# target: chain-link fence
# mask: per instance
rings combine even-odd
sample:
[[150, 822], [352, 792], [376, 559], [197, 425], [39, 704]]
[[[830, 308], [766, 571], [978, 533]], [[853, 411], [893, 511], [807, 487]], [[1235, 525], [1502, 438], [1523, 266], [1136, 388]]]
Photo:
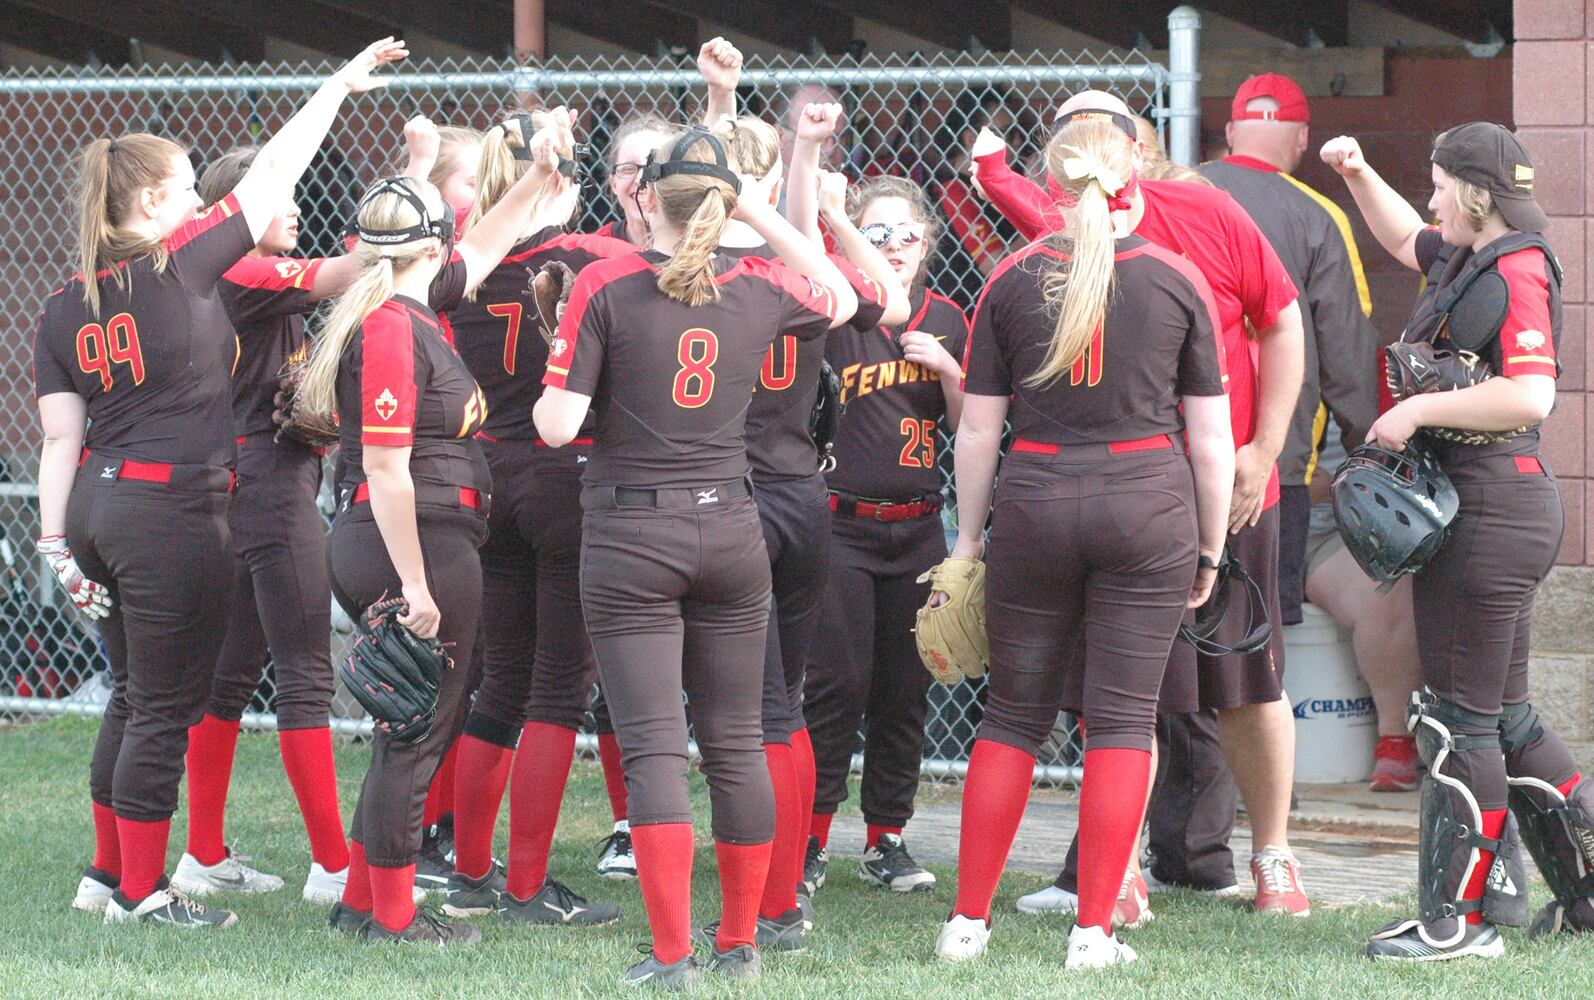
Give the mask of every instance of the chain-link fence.
[[[159, 70], [9, 70], [0, 75], [0, 128], [9, 154], [0, 165], [0, 206], [9, 228], [0, 250], [0, 294], [10, 326], [0, 346], [0, 641], [0, 721], [67, 711], [95, 712], [109, 691], [98, 641], [30, 555], [38, 533], [35, 473], [39, 432], [31, 394], [32, 325], [44, 297], [74, 271], [73, 153], [93, 137], [143, 130], [185, 143], [198, 170], [237, 144], [260, 142], [285, 120], [334, 66], [163, 67]], [[1169, 73], [1138, 52], [1103, 52], [871, 57], [867, 59], [751, 58], [744, 70], [739, 107], [785, 127], [794, 108], [815, 99], [839, 101], [846, 108], [846, 125], [825, 154], [830, 166], [857, 178], [879, 174], [905, 175], [923, 185], [947, 223], [928, 279], [933, 287], [967, 307], [995, 262], [1018, 244], [1019, 236], [972, 192], [965, 163], [974, 134], [985, 125], [1007, 136], [1015, 163], [1032, 170], [1053, 108], [1069, 93], [1089, 86], [1113, 90], [1162, 127], [1189, 109], [1168, 110]], [[301, 254], [331, 254], [364, 186], [403, 165], [402, 124], [424, 113], [440, 124], [487, 128], [507, 110], [560, 102], [581, 110], [578, 133], [588, 146], [580, 229], [590, 231], [621, 216], [608, 189], [608, 156], [613, 134], [627, 115], [644, 110], [685, 121], [697, 115], [705, 92], [695, 68], [684, 60], [640, 57], [556, 60], [531, 68], [498, 61], [407, 61], [385, 89], [353, 99], [300, 186]], [[934, 689], [925, 749], [925, 773], [939, 779], [961, 775], [981, 712], [983, 684]], [[1043, 781], [1068, 781], [1079, 759], [1070, 728], [1062, 723], [1041, 757]], [[246, 722], [273, 725], [271, 666], [263, 663], [264, 679]], [[363, 730], [357, 707], [342, 691], [334, 705], [336, 729], [350, 735]], [[334, 633], [334, 653], [341, 652], [347, 633]], [[955, 505], [947, 504], [948, 527], [955, 525]], [[941, 464], [950, 484], [949, 454]]]

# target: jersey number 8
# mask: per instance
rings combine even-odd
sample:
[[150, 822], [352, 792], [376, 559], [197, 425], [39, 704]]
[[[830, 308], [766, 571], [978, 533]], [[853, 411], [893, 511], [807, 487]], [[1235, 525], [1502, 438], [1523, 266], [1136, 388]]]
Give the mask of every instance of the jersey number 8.
[[99, 374], [105, 393], [113, 389], [112, 363], [128, 364], [135, 386], [141, 384], [145, 377], [145, 368], [136, 324], [132, 316], [126, 313], [118, 313], [105, 324], [91, 323], [80, 328], [76, 337], [77, 360], [80, 368], [85, 374]]
[[719, 346], [716, 335], [711, 331], [701, 328], [694, 328], [682, 333], [678, 343], [677, 359], [681, 367], [674, 377], [671, 399], [680, 407], [690, 409], [700, 408], [708, 403], [712, 397], [715, 381], [713, 366], [717, 360]]

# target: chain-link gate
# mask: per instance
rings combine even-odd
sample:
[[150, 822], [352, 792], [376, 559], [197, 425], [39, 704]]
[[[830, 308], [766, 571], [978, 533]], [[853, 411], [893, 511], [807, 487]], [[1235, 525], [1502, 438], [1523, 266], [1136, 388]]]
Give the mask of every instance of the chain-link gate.
[[[0, 295], [9, 321], [0, 359], [0, 721], [65, 712], [97, 713], [109, 692], [98, 641], [31, 553], [38, 533], [36, 471], [39, 433], [31, 386], [32, 327], [44, 297], [75, 270], [74, 153], [93, 137], [148, 130], [186, 144], [197, 170], [237, 144], [263, 141], [336, 66], [317, 65], [120, 70], [9, 70], [0, 75], [0, 133], [6, 136], [7, 156], [0, 165], [0, 209], [10, 225], [0, 253]], [[846, 108], [845, 127], [826, 154], [830, 165], [856, 178], [880, 174], [906, 175], [923, 185], [947, 223], [928, 279], [933, 287], [967, 307], [995, 262], [1020, 243], [1018, 235], [971, 191], [965, 161], [975, 132], [984, 124], [1007, 135], [1015, 164], [1033, 171], [1053, 108], [1069, 93], [1089, 86], [1114, 90], [1162, 127], [1188, 110], [1168, 112], [1169, 72], [1138, 52], [871, 56], [863, 60], [751, 57], [743, 71], [738, 106], [782, 125], [803, 101], [837, 100]], [[654, 111], [676, 121], [697, 115], [705, 89], [689, 60], [635, 57], [552, 60], [533, 68], [492, 60], [406, 61], [385, 89], [352, 99], [299, 189], [302, 255], [337, 253], [339, 235], [366, 184], [403, 164], [403, 122], [419, 112], [442, 124], [487, 128], [508, 109], [561, 102], [581, 110], [577, 132], [590, 151], [579, 229], [589, 231], [620, 216], [607, 189], [608, 146], [621, 121], [632, 111]], [[924, 774], [942, 780], [962, 775], [984, 700], [982, 683], [934, 688], [924, 753]], [[1041, 755], [1038, 780], [1054, 785], [1076, 776], [1080, 750], [1062, 721]], [[334, 703], [334, 729], [352, 736], [370, 728], [342, 691]], [[270, 664], [245, 724], [274, 726]], [[942, 437], [942, 468], [950, 486], [950, 442]], [[956, 505], [949, 499], [945, 513], [949, 534], [955, 530]], [[334, 629], [335, 655], [348, 639]]]

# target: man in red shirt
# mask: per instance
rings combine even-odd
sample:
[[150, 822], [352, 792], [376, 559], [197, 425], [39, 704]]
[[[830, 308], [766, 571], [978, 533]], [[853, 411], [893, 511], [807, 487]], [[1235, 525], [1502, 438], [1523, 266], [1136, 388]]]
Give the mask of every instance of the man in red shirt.
[[[1163, 710], [1217, 709], [1221, 744], [1247, 804], [1255, 852], [1251, 860], [1259, 911], [1306, 915], [1309, 906], [1287, 838], [1288, 809], [1293, 779], [1294, 736], [1292, 711], [1282, 689], [1283, 646], [1277, 588], [1279, 480], [1275, 463], [1284, 445], [1304, 375], [1304, 342], [1297, 288], [1257, 226], [1229, 195], [1197, 184], [1132, 180], [1127, 193], [1134, 233], [1188, 257], [1207, 278], [1218, 306], [1229, 381], [1232, 430], [1237, 449], [1229, 550], [1263, 586], [1274, 631], [1269, 643], [1258, 653], [1196, 658], [1191, 647], [1177, 642], [1170, 658]], [[1053, 194], [1014, 173], [1006, 163], [1005, 148], [976, 152], [977, 176], [990, 201], [1028, 238], [1037, 239], [1063, 228], [1063, 209]], [[1076, 94], [1058, 110], [1059, 125], [1083, 114], [1116, 121], [1141, 157], [1132, 117], [1121, 99], [1102, 91]], [[1219, 630], [1218, 641], [1234, 644], [1245, 623], [1236, 620]]]

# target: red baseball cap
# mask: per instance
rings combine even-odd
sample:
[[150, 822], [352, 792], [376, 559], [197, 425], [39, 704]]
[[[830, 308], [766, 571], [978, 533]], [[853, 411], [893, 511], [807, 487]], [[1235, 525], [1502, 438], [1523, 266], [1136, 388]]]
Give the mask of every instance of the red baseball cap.
[[[1310, 123], [1309, 103], [1301, 87], [1292, 79], [1276, 73], [1267, 73], [1251, 77], [1242, 84], [1235, 95], [1231, 110], [1231, 121], [1261, 120], [1304, 123]], [[1251, 101], [1264, 97], [1273, 99], [1278, 105], [1277, 110], [1247, 110]]]

